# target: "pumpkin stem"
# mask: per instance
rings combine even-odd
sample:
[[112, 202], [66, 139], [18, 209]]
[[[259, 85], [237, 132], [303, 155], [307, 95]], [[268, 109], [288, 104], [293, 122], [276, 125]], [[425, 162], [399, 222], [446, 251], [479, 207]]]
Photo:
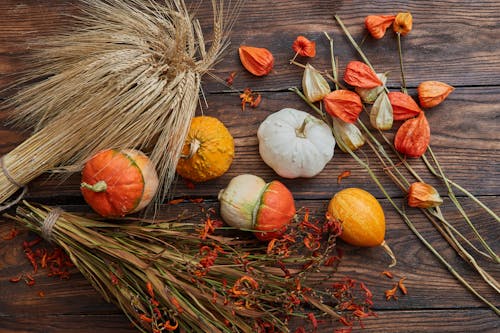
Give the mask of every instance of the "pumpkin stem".
[[101, 180], [92, 185], [88, 184], [89, 183], [83, 182], [81, 183], [81, 187], [84, 188], [88, 189], [94, 192], [103, 192], [107, 190], [107, 185], [105, 181], [103, 180]]
[[393, 252], [389, 246], [386, 242], [385, 239], [381, 244], [381, 245], [385, 252], [389, 255], [392, 260], [391, 264], [387, 267], [392, 267], [396, 265], [397, 264], [397, 260]]
[[305, 129], [310, 120], [309, 117], [306, 117], [300, 127], [295, 130], [296, 134], [296, 136], [302, 138], [306, 138], [305, 131]]
[[199, 149], [201, 145], [201, 143], [198, 139], [194, 138], [190, 143], [190, 149], [188, 155], [182, 155], [181, 158], [188, 159], [190, 159]]

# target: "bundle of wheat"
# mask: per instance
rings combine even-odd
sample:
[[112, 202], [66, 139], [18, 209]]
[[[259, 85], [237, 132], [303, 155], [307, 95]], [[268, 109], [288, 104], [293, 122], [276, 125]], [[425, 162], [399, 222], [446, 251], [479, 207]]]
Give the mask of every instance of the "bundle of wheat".
[[79, 166], [93, 153], [106, 148], [135, 148], [147, 150], [160, 175], [161, 190], [158, 195], [163, 198], [168, 192], [189, 126], [198, 104], [201, 78], [218, 60], [227, 43], [227, 33], [234, 22], [240, 2], [225, 4], [221, 1], [212, 0], [213, 14], [213, 36], [207, 48], [200, 24], [193, 18], [183, 0], [158, 2], [135, 0], [83, 0], [82, 6], [83, 15], [77, 19], [77, 29], [36, 43], [31, 61], [33, 65], [16, 85], [24, 87], [8, 99], [7, 106], [15, 110], [14, 123], [34, 128], [34, 134], [2, 158], [2, 171], [0, 175], [0, 203], [4, 202], [22, 186], [41, 174], [54, 168], [70, 165]]

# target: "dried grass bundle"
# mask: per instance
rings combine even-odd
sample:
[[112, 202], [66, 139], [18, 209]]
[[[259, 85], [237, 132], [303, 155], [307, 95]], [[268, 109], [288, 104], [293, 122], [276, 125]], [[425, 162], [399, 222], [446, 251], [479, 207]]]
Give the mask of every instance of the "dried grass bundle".
[[254, 238], [231, 237], [228, 230], [218, 230], [217, 221], [204, 215], [204, 223], [176, 219], [166, 220], [121, 222], [120, 225], [101, 222], [45, 206], [34, 206], [26, 203], [19, 206], [14, 219], [63, 248], [76, 266], [102, 295], [119, 306], [139, 329], [150, 332], [166, 332], [178, 328], [188, 332], [288, 332], [287, 322], [291, 317], [300, 318], [304, 326], [315, 326], [316, 318], [326, 322], [333, 319], [356, 320], [372, 315], [370, 308], [372, 301], [370, 291], [361, 283], [356, 285], [352, 279], [346, 284], [325, 286], [325, 274], [333, 274], [338, 260], [335, 240], [340, 230], [340, 223], [333, 220], [309, 220], [306, 215], [291, 227], [283, 239], [276, 239], [268, 245], [259, 242]]
[[8, 107], [15, 109], [14, 119], [17, 124], [34, 128], [36, 133], [2, 158], [4, 172], [0, 172], [0, 203], [6, 201], [18, 188], [48, 170], [69, 165], [79, 166], [93, 153], [106, 148], [135, 148], [148, 151], [157, 168], [162, 186], [159, 195], [165, 197], [174, 178], [176, 166], [187, 131], [198, 104], [201, 78], [218, 60], [227, 43], [227, 33], [234, 22], [240, 1], [224, 5], [223, 0], [212, 0], [213, 14], [213, 36], [207, 48], [199, 22], [193, 18], [183, 0], [156, 2], [144, 0], [84, 0], [82, 4], [84, 16], [77, 18], [78, 26], [77, 30], [36, 43], [31, 61], [33, 65], [17, 86], [35, 82], [8, 99]]

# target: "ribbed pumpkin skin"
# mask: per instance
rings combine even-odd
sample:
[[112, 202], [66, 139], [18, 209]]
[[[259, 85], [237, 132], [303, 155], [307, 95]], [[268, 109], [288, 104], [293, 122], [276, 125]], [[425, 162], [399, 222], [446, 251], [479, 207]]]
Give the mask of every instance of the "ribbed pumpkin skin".
[[381, 245], [385, 237], [385, 218], [383, 210], [376, 198], [367, 191], [357, 188], [347, 188], [334, 195], [329, 204], [328, 209], [329, 214], [342, 222], [342, 233], [340, 237], [346, 242], [353, 245], [363, 247], [371, 247]]
[[137, 211], [145, 207], [151, 200], [155, 194], [158, 186], [158, 178], [155, 169], [148, 157], [141, 152], [136, 150], [125, 150], [121, 151], [110, 149], [98, 153], [91, 158], [85, 165], [82, 171], [82, 183], [93, 185], [103, 180], [107, 185], [107, 189], [102, 192], [96, 192], [84, 187], [81, 188], [83, 196], [87, 203], [100, 215], [106, 217], [120, 217]]
[[[205, 116], [193, 117], [193, 119], [182, 152], [182, 156], [179, 161], [177, 167], [177, 173], [184, 178], [197, 182], [204, 182], [218, 177], [225, 173], [229, 168], [233, 160], [234, 154], [234, 142], [233, 138], [228, 130], [221, 121], [213, 117]], [[199, 147], [190, 157], [191, 147], [197, 140]]]
[[268, 185], [262, 195], [261, 201], [256, 215], [254, 229], [262, 232], [255, 232], [256, 237], [261, 240], [269, 240], [280, 237], [285, 232], [288, 225], [297, 212], [292, 194], [280, 181], [271, 181]]

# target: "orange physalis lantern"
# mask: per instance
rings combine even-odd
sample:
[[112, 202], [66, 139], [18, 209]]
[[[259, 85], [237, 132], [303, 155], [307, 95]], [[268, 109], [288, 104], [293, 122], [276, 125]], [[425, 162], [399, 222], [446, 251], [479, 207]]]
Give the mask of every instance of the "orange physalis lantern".
[[306, 57], [314, 57], [316, 54], [316, 45], [314, 41], [310, 41], [310, 40], [303, 36], [298, 36], [294, 42], [292, 46], [293, 49], [298, 55]]
[[347, 90], [336, 90], [326, 95], [323, 99], [323, 104], [324, 102], [326, 112], [333, 116], [337, 117], [344, 121], [348, 123], [354, 123], [358, 118], [362, 110], [362, 104], [361, 99], [357, 93]]
[[403, 13], [398, 13], [395, 18], [394, 22], [393, 27], [394, 32], [398, 33], [403, 36], [407, 35], [412, 29], [412, 17], [411, 13], [407, 12]]
[[425, 108], [430, 108], [435, 106], [441, 103], [455, 88], [443, 82], [435, 81], [425, 81], [420, 84], [417, 89], [419, 101], [421, 106]]
[[383, 85], [382, 81], [379, 78], [376, 74], [369, 66], [362, 62], [358, 61], [350, 61], [347, 65], [344, 75], [344, 81], [352, 86], [362, 88], [374, 88]]
[[394, 21], [395, 17], [394, 15], [370, 15], [365, 18], [365, 25], [372, 37], [376, 39], [380, 39], [384, 36], [387, 29]]
[[274, 58], [271, 52], [265, 48], [261, 48], [248, 46], [240, 46], [239, 49], [239, 54], [240, 60], [244, 67], [251, 73], [257, 76], [263, 76], [269, 74], [273, 68], [274, 64]]
[[389, 100], [392, 106], [393, 110], [393, 120], [404, 120], [415, 117], [423, 111], [420, 108], [413, 98], [407, 94], [400, 92], [390, 92], [388, 94]]
[[440, 196], [436, 189], [432, 186], [428, 184], [421, 182], [415, 182], [411, 184], [408, 190], [408, 204], [410, 207], [427, 208], [440, 206], [443, 202], [443, 200]]
[[419, 113], [418, 117], [410, 119], [404, 122], [398, 130], [394, 140], [394, 144], [397, 151], [409, 157], [421, 157], [425, 152], [430, 142], [430, 127], [423, 111]]

